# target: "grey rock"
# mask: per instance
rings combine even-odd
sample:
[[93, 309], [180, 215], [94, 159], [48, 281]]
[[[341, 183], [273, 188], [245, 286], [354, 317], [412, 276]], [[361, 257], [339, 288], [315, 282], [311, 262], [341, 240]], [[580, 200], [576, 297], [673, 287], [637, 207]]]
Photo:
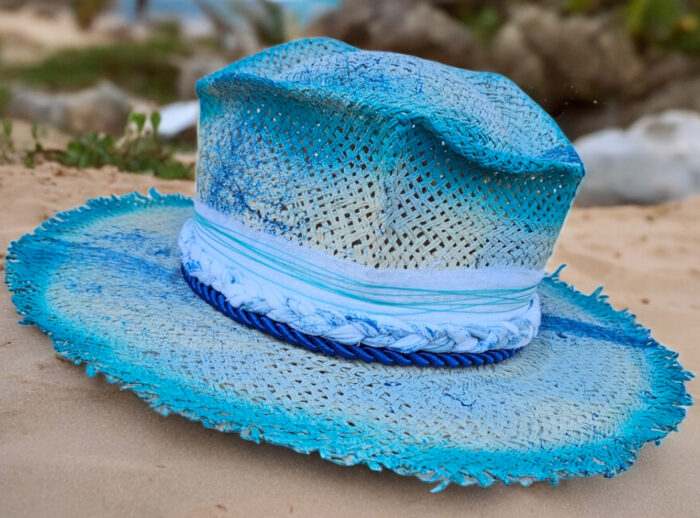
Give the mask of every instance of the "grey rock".
[[693, 83], [692, 78], [700, 78], [700, 58], [651, 48], [641, 51], [633, 43], [614, 0], [600, 0], [595, 14], [564, 15], [559, 0], [543, 0], [533, 4], [499, 2], [495, 5], [505, 20], [490, 43], [479, 40], [459, 18], [460, 11], [482, 9], [486, 4], [480, 0], [404, 0], [400, 2], [380, 2], [373, 0], [347, 0], [340, 9], [321, 18], [306, 31], [306, 35], [321, 35], [335, 37], [358, 47], [407, 53], [465, 68], [491, 70], [505, 75], [513, 80], [551, 113], [568, 134], [577, 136], [606, 127], [627, 125], [646, 113], [672, 108], [696, 109], [700, 100], [698, 84]]
[[421, 56], [426, 58], [456, 65], [474, 67], [479, 65], [481, 53], [480, 47], [474, 36], [465, 26], [449, 16], [441, 10], [425, 2], [420, 2], [409, 8], [394, 5], [395, 12], [386, 12], [381, 16], [370, 22], [369, 28], [372, 47]]
[[373, 0], [352, 0], [344, 3], [340, 9], [322, 17], [304, 31], [305, 36], [330, 36], [362, 48], [407, 53], [453, 65], [468, 68], [483, 68], [485, 51], [467, 27], [441, 9], [425, 1], [407, 0], [403, 2], [377, 2]]
[[529, 47], [526, 35], [516, 23], [507, 23], [498, 32], [492, 47], [492, 57], [496, 69], [502, 71], [522, 88], [538, 100], [547, 99], [554, 87], [551, 82], [546, 80], [545, 62], [538, 54]]
[[49, 124], [76, 133], [91, 131], [119, 134], [123, 129], [131, 109], [132, 104], [128, 95], [110, 82], [104, 80], [94, 87], [73, 93], [53, 94], [17, 87], [12, 88], [12, 97], [7, 109], [7, 114], [12, 117]]
[[196, 129], [197, 124], [199, 117], [199, 101], [195, 100], [189, 101], [181, 101], [160, 107], [161, 121], [158, 132], [159, 135], [165, 138], [173, 138], [184, 133], [184, 132]]
[[594, 100], [616, 95], [624, 91], [626, 95], [633, 95], [644, 89], [644, 64], [627, 33], [610, 16], [600, 15], [595, 17], [578, 15], [563, 17], [556, 11], [533, 5], [525, 5], [514, 9], [509, 20], [499, 31], [494, 40], [492, 57], [495, 68], [525, 87], [549, 108], [556, 108], [569, 99]]
[[657, 89], [653, 93], [638, 101], [630, 103], [624, 110], [622, 118], [622, 123], [627, 124], [645, 114], [656, 113], [667, 110], [678, 109], [700, 112], [700, 73], [698, 75], [681, 79], [676, 79]]
[[700, 191], [700, 112], [672, 110], [660, 114], [643, 117], [626, 130], [616, 129], [606, 129], [581, 138], [574, 142], [574, 146], [584, 162], [587, 172], [576, 198], [576, 204], [582, 206], [628, 204], [653, 204], [680, 199]]

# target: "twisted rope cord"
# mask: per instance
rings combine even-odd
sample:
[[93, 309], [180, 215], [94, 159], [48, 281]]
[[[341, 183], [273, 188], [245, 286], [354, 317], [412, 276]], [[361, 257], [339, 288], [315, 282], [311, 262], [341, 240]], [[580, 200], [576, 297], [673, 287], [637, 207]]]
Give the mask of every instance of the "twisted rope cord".
[[513, 356], [519, 349], [509, 349], [488, 351], [481, 353], [461, 353], [401, 352], [385, 348], [382, 349], [364, 345], [344, 345], [326, 338], [308, 335], [300, 332], [283, 323], [277, 322], [263, 315], [234, 307], [228, 302], [223, 294], [193, 277], [181, 266], [182, 275], [189, 286], [196, 294], [214, 308], [235, 321], [248, 327], [255, 329], [275, 338], [306, 349], [313, 352], [319, 352], [331, 356], [339, 356], [351, 360], [361, 360], [369, 363], [378, 362], [387, 365], [430, 367], [461, 367], [478, 366], [497, 363]]

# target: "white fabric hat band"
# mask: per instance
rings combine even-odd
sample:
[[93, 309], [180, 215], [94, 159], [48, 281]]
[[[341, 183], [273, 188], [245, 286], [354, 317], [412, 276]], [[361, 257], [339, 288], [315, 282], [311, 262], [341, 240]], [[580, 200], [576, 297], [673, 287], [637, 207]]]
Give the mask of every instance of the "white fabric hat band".
[[523, 347], [536, 335], [540, 319], [539, 303], [536, 290], [544, 272], [512, 267], [408, 270], [398, 269], [377, 269], [333, 256], [248, 227], [237, 219], [220, 213], [200, 202], [195, 202], [196, 215], [184, 225], [179, 241], [182, 263], [189, 274], [223, 294], [231, 305], [287, 324], [305, 334], [319, 336], [345, 344], [363, 344], [375, 347], [387, 347], [404, 352], [420, 350], [435, 352], [481, 352], [497, 349], [511, 349]]

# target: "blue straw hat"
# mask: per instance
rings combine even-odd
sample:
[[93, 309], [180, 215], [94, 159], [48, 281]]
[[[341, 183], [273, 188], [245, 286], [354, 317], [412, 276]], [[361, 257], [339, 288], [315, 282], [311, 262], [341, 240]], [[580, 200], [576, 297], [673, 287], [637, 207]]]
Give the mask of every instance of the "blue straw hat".
[[543, 270], [584, 172], [582, 162], [552, 119], [510, 81], [498, 75], [465, 71], [404, 55], [363, 51], [330, 39], [310, 39], [275, 47], [233, 64], [197, 83], [201, 107], [196, 199], [156, 193], [89, 200], [86, 206], [58, 215], [10, 246], [5, 278], [24, 323], [35, 324], [50, 336], [59, 354], [132, 390], [163, 415], [174, 412], [212, 428], [321, 456], [340, 465], [368, 464], [444, 486], [560, 480], [576, 476], [614, 475], [630, 467], [644, 443], [660, 440], [680, 423], [691, 400], [683, 384], [691, 375], [628, 312], [616, 312], [598, 291], [585, 296]]

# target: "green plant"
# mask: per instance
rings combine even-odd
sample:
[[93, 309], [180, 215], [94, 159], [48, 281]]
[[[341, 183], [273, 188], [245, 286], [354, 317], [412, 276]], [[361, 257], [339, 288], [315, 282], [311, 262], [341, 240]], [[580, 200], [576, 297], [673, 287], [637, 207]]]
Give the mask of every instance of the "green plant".
[[181, 40], [178, 30], [165, 23], [157, 28], [149, 40], [142, 42], [123, 42], [110, 45], [58, 50], [40, 62], [32, 65], [21, 64], [9, 65], [0, 63], [0, 76], [5, 80], [18, 80], [24, 83], [53, 90], [74, 90], [91, 86], [102, 79], [107, 79], [132, 93], [164, 103], [171, 102], [177, 99], [177, 81], [179, 74], [179, 69], [173, 61], [174, 56], [187, 54], [187, 50]]
[[563, 0], [564, 11], [571, 14], [578, 13], [590, 13], [595, 11], [600, 8], [600, 0]]
[[[160, 142], [157, 136], [157, 130], [162, 118], [158, 112], [153, 112], [148, 119], [144, 113], [132, 113], [129, 118], [129, 124], [133, 124], [133, 132], [128, 124], [122, 139], [115, 139], [109, 135], [101, 136], [92, 132], [70, 141], [65, 152], [57, 157], [58, 161], [66, 165], [78, 167], [101, 167], [105, 165], [113, 165], [125, 171], [150, 173], [163, 178], [191, 178], [193, 173], [190, 167], [173, 158], [174, 151]], [[151, 128], [146, 127], [146, 120], [150, 120]]]
[[33, 122], [31, 126], [31, 134], [34, 144], [34, 148], [26, 152], [23, 158], [24, 164], [29, 167], [34, 167], [36, 163], [36, 157], [40, 155], [44, 154], [45, 151], [43, 146], [40, 141], [40, 127], [37, 122]]
[[3, 119], [0, 122], [0, 158], [4, 162], [9, 161], [9, 156], [14, 150], [14, 144], [12, 138], [12, 121], [9, 119]]
[[55, 156], [56, 160], [65, 165], [82, 168], [89, 167], [101, 167], [105, 165], [113, 165], [117, 166], [121, 161], [120, 154], [116, 148], [114, 138], [109, 135], [101, 136], [93, 132], [88, 133], [73, 139], [68, 143], [65, 152]]
[[76, 21], [81, 29], [88, 29], [92, 24], [95, 18], [111, 4], [111, 0], [72, 0], [71, 4], [71, 8]]
[[0, 115], [5, 112], [11, 100], [11, 93], [9, 89], [1, 85], [0, 86]]
[[[122, 136], [118, 138], [108, 135], [100, 135], [94, 132], [90, 132], [69, 141], [65, 149], [47, 149], [40, 143], [40, 127], [36, 123], [32, 125], [32, 137], [34, 141], [34, 148], [23, 153], [21, 157], [25, 165], [32, 168], [37, 162], [45, 160], [55, 161], [68, 166], [81, 168], [92, 167], [99, 168], [109, 164], [121, 170], [131, 172], [149, 173], [159, 177], [171, 179], [180, 178], [193, 178], [192, 168], [174, 158], [174, 150], [171, 146], [161, 143], [157, 136], [157, 132], [161, 119], [159, 112], [152, 112], [149, 117], [141, 113], [132, 113]], [[13, 151], [11, 137], [11, 121], [3, 121], [3, 132], [0, 136], [0, 151], [4, 160], [8, 159], [8, 152]], [[150, 120], [150, 128], [145, 124]]]
[[478, 9], [464, 9], [459, 12], [459, 17], [463, 23], [469, 27], [481, 40], [487, 42], [491, 40], [498, 30], [502, 23], [502, 17], [499, 11], [494, 7], [486, 5]]
[[43, 152], [43, 147], [40, 141], [40, 133], [41, 129], [39, 123], [35, 121], [36, 122], [32, 122], [31, 129], [31, 134], [34, 144], [34, 152]]
[[632, 0], [627, 3], [625, 10], [627, 27], [630, 33], [640, 45], [646, 46], [653, 45], [659, 46], [673, 50], [678, 50], [686, 52], [700, 52], [700, 6], [696, 0], [683, 1], [679, 0]]

